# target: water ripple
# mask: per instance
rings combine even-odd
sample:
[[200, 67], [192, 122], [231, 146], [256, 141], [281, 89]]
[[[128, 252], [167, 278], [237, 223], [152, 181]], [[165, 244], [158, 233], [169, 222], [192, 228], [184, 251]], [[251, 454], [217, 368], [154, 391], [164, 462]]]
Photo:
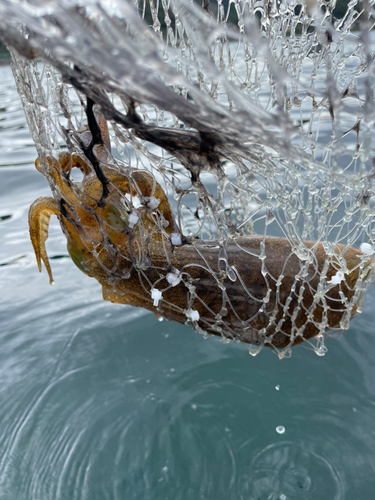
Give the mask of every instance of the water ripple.
[[332, 500], [341, 500], [345, 498], [345, 484], [339, 472], [322, 456], [293, 442], [285, 441], [269, 445], [254, 456], [250, 466], [254, 478], [249, 489], [250, 498], [266, 498], [272, 500], [283, 500], [290, 499], [303, 500], [313, 498], [328, 498]]

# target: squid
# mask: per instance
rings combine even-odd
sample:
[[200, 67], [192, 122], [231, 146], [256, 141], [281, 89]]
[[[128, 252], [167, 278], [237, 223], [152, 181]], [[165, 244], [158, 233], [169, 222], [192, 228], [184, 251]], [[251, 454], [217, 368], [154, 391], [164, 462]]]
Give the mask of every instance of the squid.
[[[51, 156], [36, 159], [36, 167], [49, 181], [54, 197], [41, 197], [30, 206], [29, 217], [30, 236], [40, 272], [43, 262], [52, 284], [52, 273], [46, 250], [50, 217], [56, 215], [67, 240], [67, 250], [75, 265], [88, 276], [96, 279], [102, 287], [103, 298], [111, 302], [146, 308], [160, 317], [193, 326], [196, 330], [249, 344], [264, 345], [278, 349], [285, 349], [306, 341], [330, 329], [343, 328], [343, 324], [355, 314], [360, 296], [356, 291], [359, 283], [369, 278], [373, 271], [373, 261], [359, 250], [337, 244], [333, 256], [328, 257], [321, 243], [312, 241], [303, 242], [311, 257], [309, 265], [300, 260], [287, 239], [275, 237], [247, 236], [230, 238], [224, 250], [217, 241], [197, 239], [193, 242], [187, 242], [176, 223], [167, 197], [163, 189], [150, 173], [136, 169], [119, 167], [112, 158], [107, 125], [105, 119], [97, 118], [102, 140], [93, 145], [92, 134], [88, 129], [79, 134], [84, 147], [93, 146], [90, 161], [84, 155], [61, 153], [57, 159]], [[82, 183], [73, 182], [69, 174], [76, 167], [83, 175]], [[136, 211], [131, 201], [136, 197], [141, 203]], [[322, 274], [325, 288], [322, 294]]]

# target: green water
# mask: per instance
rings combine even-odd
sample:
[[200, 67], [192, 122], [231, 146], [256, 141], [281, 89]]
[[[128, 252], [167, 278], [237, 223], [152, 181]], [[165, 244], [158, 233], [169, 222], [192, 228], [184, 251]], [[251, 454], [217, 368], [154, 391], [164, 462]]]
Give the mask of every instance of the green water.
[[268, 349], [255, 358], [250, 357], [245, 346], [234, 344], [223, 345], [215, 338], [207, 339], [181, 325], [158, 320], [147, 311], [103, 302], [99, 284], [78, 271], [68, 257], [64, 238], [56, 220], [52, 220], [48, 249], [56, 286], [50, 287], [46, 272], [38, 273], [27, 230], [27, 208], [37, 197], [50, 195], [47, 183], [32, 165], [37, 154], [29, 136], [9, 67], [0, 67], [0, 454], [0, 500], [104, 500], [197, 500], [366, 500], [374, 498], [375, 476], [375, 401], [374, 288], [370, 291], [363, 314], [354, 318], [350, 330], [338, 338], [327, 340], [328, 354], [321, 358], [302, 346], [295, 348], [291, 358], [281, 361]]

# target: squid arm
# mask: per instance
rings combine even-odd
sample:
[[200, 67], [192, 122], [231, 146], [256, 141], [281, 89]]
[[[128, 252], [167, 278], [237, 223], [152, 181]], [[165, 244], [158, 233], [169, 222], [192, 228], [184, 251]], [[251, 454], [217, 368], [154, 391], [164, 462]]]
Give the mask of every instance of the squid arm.
[[152, 196], [159, 201], [158, 207], [164, 218], [168, 223], [167, 232], [177, 232], [168, 199], [162, 187], [154, 179], [151, 175], [143, 171], [134, 170], [131, 172], [132, 184], [130, 184], [127, 176], [118, 172], [107, 173], [106, 167], [103, 171], [110, 180], [113, 185], [123, 194], [130, 193], [134, 196], [138, 196], [140, 191], [141, 195], [146, 198]]
[[31, 206], [29, 210], [29, 215], [28, 219], [30, 236], [34, 250], [38, 266], [39, 272], [42, 270], [41, 263], [43, 261], [49, 276], [50, 284], [53, 284], [52, 272], [46, 250], [45, 244], [48, 238], [48, 231], [51, 215], [61, 215], [56, 202], [53, 198], [45, 197], [40, 197]]
[[[101, 166], [103, 173], [110, 181], [109, 189], [113, 193], [117, 191], [123, 195], [128, 194], [135, 196], [141, 195], [146, 198], [152, 196], [159, 201], [158, 207], [164, 218], [168, 223], [167, 232], [179, 232], [174, 220], [168, 199], [163, 189], [157, 181], [149, 174], [143, 171], [132, 170], [130, 173], [132, 180], [131, 182], [128, 176], [106, 165], [102, 164]], [[71, 156], [67, 153], [63, 153], [59, 155], [58, 164], [64, 172], [68, 172], [73, 168], [79, 168], [85, 175], [81, 200], [92, 209], [96, 209], [101, 198], [103, 188], [101, 183], [83, 159], [76, 155]], [[68, 188], [67, 183], [56, 175], [56, 165], [48, 158], [47, 160], [51, 166], [59, 188], [65, 193], [69, 195], [69, 199], [76, 202], [77, 206], [79, 202], [72, 190]]]

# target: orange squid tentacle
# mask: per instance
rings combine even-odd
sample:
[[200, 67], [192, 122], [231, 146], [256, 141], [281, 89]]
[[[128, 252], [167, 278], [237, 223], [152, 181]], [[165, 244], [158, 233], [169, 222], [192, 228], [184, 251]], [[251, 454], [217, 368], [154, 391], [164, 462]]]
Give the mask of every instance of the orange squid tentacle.
[[45, 244], [48, 238], [48, 231], [51, 215], [61, 215], [56, 202], [53, 198], [41, 197], [36, 200], [31, 206], [29, 210], [29, 228], [30, 236], [34, 250], [38, 266], [39, 272], [41, 272], [41, 261], [43, 261], [49, 276], [50, 284], [53, 284], [53, 280], [52, 273], [47, 254]]

